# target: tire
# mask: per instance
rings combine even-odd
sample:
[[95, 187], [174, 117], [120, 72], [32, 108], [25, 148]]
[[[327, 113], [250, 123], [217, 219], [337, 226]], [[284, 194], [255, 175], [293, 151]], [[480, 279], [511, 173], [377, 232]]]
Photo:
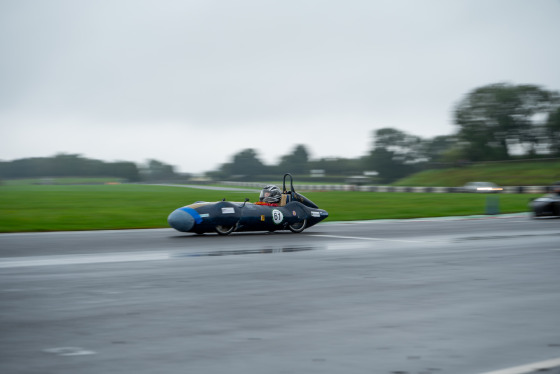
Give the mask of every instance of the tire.
[[216, 225], [215, 227], [215, 231], [220, 235], [228, 235], [232, 233], [236, 229], [236, 225], [235, 224], [230, 226], [220, 225]]
[[297, 222], [293, 224], [288, 224], [288, 229], [294, 233], [300, 233], [304, 231], [304, 230], [307, 226], [307, 219], [304, 219], [304, 220]]
[[530, 212], [530, 219], [535, 220], [539, 218], [539, 216], [535, 211], [531, 211], [533, 212]]

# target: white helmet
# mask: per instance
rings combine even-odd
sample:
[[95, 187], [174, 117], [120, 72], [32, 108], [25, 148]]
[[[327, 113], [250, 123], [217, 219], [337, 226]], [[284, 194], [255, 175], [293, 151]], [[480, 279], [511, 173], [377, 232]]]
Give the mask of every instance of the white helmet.
[[259, 197], [259, 201], [262, 201], [268, 203], [276, 203], [280, 202], [281, 198], [281, 191], [277, 186], [273, 185], [266, 185], [262, 190]]

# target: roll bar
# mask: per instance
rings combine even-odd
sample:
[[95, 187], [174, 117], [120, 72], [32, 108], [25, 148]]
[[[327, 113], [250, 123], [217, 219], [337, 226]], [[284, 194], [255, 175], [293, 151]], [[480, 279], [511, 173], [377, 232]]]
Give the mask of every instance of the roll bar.
[[[291, 174], [290, 173], [286, 173], [283, 177], [283, 193], [295, 192], [295, 190], [293, 184], [293, 178]], [[286, 177], [290, 176], [290, 190], [289, 192], [286, 188]]]

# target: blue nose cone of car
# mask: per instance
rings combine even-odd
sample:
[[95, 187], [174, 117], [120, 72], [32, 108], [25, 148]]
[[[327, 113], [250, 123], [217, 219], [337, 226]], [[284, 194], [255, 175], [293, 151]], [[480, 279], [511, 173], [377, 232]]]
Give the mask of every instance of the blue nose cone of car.
[[186, 232], [192, 229], [195, 224], [195, 218], [190, 214], [186, 211], [182, 209], [177, 209], [171, 213], [168, 217], [168, 222], [170, 226], [179, 231]]

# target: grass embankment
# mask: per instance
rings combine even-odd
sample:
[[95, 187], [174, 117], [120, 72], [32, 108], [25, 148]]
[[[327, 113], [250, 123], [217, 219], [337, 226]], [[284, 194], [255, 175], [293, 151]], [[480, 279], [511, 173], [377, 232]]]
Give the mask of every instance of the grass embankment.
[[[173, 187], [134, 185], [100, 185], [60, 186], [52, 185], [42, 186], [32, 185], [9, 186], [0, 186], [0, 232], [87, 230], [167, 227], [167, 216], [174, 209], [200, 200], [207, 201], [217, 201], [225, 198], [230, 201], [243, 201], [246, 196], [254, 202], [258, 198], [258, 193], [226, 191], [218, 191]], [[333, 191], [333, 192], [306, 192], [305, 195], [330, 213], [329, 221], [427, 217], [484, 214], [487, 198], [498, 198], [498, 195], [466, 194], [383, 193]], [[501, 194], [499, 200], [501, 213], [527, 212], [528, 199], [537, 195]]]
[[395, 186], [418, 186], [435, 187], [440, 186], [445, 187], [462, 186], [468, 182], [479, 181], [486, 181], [493, 182], [502, 186], [508, 186], [549, 185], [560, 179], [560, 160], [555, 160], [551, 161], [517, 162], [479, 164], [458, 168], [423, 171], [402, 179], [394, 183]]

